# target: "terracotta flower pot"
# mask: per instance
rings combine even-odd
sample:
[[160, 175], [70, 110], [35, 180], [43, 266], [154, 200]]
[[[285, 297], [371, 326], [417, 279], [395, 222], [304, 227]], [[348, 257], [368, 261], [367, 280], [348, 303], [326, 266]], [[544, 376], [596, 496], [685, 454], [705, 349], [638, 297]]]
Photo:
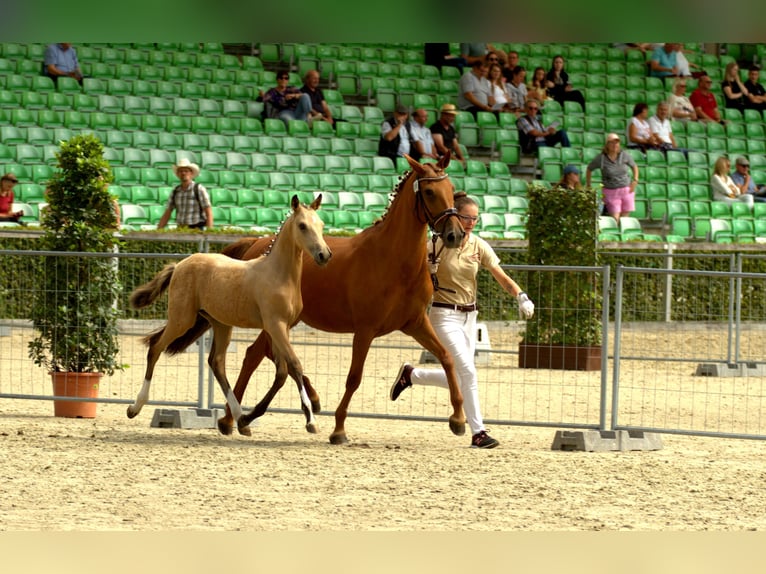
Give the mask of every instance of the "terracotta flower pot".
[[[102, 373], [87, 373], [53, 372], [52, 377], [54, 395], [62, 397], [97, 398]], [[96, 418], [97, 402], [54, 400], [54, 415], [58, 417], [83, 418]]]

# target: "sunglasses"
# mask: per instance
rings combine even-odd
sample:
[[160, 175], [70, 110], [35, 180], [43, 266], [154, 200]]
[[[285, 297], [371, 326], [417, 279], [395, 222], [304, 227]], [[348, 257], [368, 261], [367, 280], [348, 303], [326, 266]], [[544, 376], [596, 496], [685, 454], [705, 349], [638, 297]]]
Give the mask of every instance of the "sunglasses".
[[6, 179], [6, 181], [8, 181], [14, 184], [18, 184], [19, 182], [19, 180], [15, 179]]
[[527, 109], [530, 110], [538, 110], [540, 109], [536, 106], [528, 106]]
[[284, 79], [289, 79], [289, 76], [279, 76], [277, 79], [281, 80]]

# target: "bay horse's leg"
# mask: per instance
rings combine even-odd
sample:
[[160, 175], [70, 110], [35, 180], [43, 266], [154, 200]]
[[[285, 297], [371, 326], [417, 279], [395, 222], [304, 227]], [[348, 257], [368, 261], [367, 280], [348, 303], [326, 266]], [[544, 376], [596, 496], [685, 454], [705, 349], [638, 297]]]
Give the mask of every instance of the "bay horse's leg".
[[453, 411], [449, 418], [449, 426], [453, 434], [460, 436], [465, 435], [465, 416], [463, 410], [463, 398], [454, 368], [454, 361], [451, 355], [439, 340], [427, 316], [415, 328], [409, 328], [403, 332], [414, 338], [419, 344], [432, 353], [441, 364], [445, 372], [448, 383], [451, 403]]
[[345, 430], [345, 420], [347, 417], [348, 408], [352, 397], [360, 385], [363, 373], [364, 365], [373, 339], [372, 335], [356, 333], [353, 338], [351, 366], [347, 375], [345, 392], [335, 412], [335, 428], [329, 438], [330, 442], [335, 445], [344, 444], [348, 442]]
[[[221, 389], [226, 400], [227, 408], [232, 413], [236, 420], [239, 420], [242, 414], [242, 409], [240, 403], [235, 397], [227, 378], [225, 366], [227, 348], [230, 343], [232, 331], [232, 327], [219, 322], [208, 316], [206, 317], [211, 324], [213, 329], [213, 337], [208, 362]], [[247, 427], [238, 426], [239, 433], [247, 436], [251, 436], [251, 430]]]

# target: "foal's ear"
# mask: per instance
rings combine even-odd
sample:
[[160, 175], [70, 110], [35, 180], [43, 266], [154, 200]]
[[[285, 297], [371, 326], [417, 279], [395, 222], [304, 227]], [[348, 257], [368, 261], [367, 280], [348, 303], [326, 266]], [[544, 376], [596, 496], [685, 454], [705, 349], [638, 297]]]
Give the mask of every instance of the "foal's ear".
[[436, 164], [438, 168], [443, 169], [441, 170], [446, 169], [449, 164], [451, 156], [451, 152], [452, 151], [448, 150], [447, 151], [439, 160]]
[[322, 195], [320, 192], [315, 198], [313, 202], [309, 206], [314, 210], [318, 210], [321, 204], [322, 199]]
[[407, 160], [407, 161], [413, 170], [419, 175], [424, 175], [425, 171], [422, 164], [405, 153], [403, 157]]
[[294, 194], [291, 200], [291, 207], [294, 212], [299, 206], [300, 204], [300, 201], [297, 195], [298, 194]]

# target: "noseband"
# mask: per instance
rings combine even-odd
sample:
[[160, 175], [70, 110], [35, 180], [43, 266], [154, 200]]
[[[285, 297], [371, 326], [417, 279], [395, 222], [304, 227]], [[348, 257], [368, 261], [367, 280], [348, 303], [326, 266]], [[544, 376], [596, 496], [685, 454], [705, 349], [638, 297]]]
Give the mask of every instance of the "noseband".
[[412, 185], [419, 205], [422, 209], [426, 217], [426, 221], [434, 236], [440, 236], [442, 232], [436, 231], [436, 226], [443, 220], [450, 217], [457, 217], [457, 211], [454, 207], [448, 208], [434, 216], [428, 208], [420, 192], [419, 182], [424, 181], [441, 181], [448, 178], [448, 173], [440, 176], [416, 178]]

